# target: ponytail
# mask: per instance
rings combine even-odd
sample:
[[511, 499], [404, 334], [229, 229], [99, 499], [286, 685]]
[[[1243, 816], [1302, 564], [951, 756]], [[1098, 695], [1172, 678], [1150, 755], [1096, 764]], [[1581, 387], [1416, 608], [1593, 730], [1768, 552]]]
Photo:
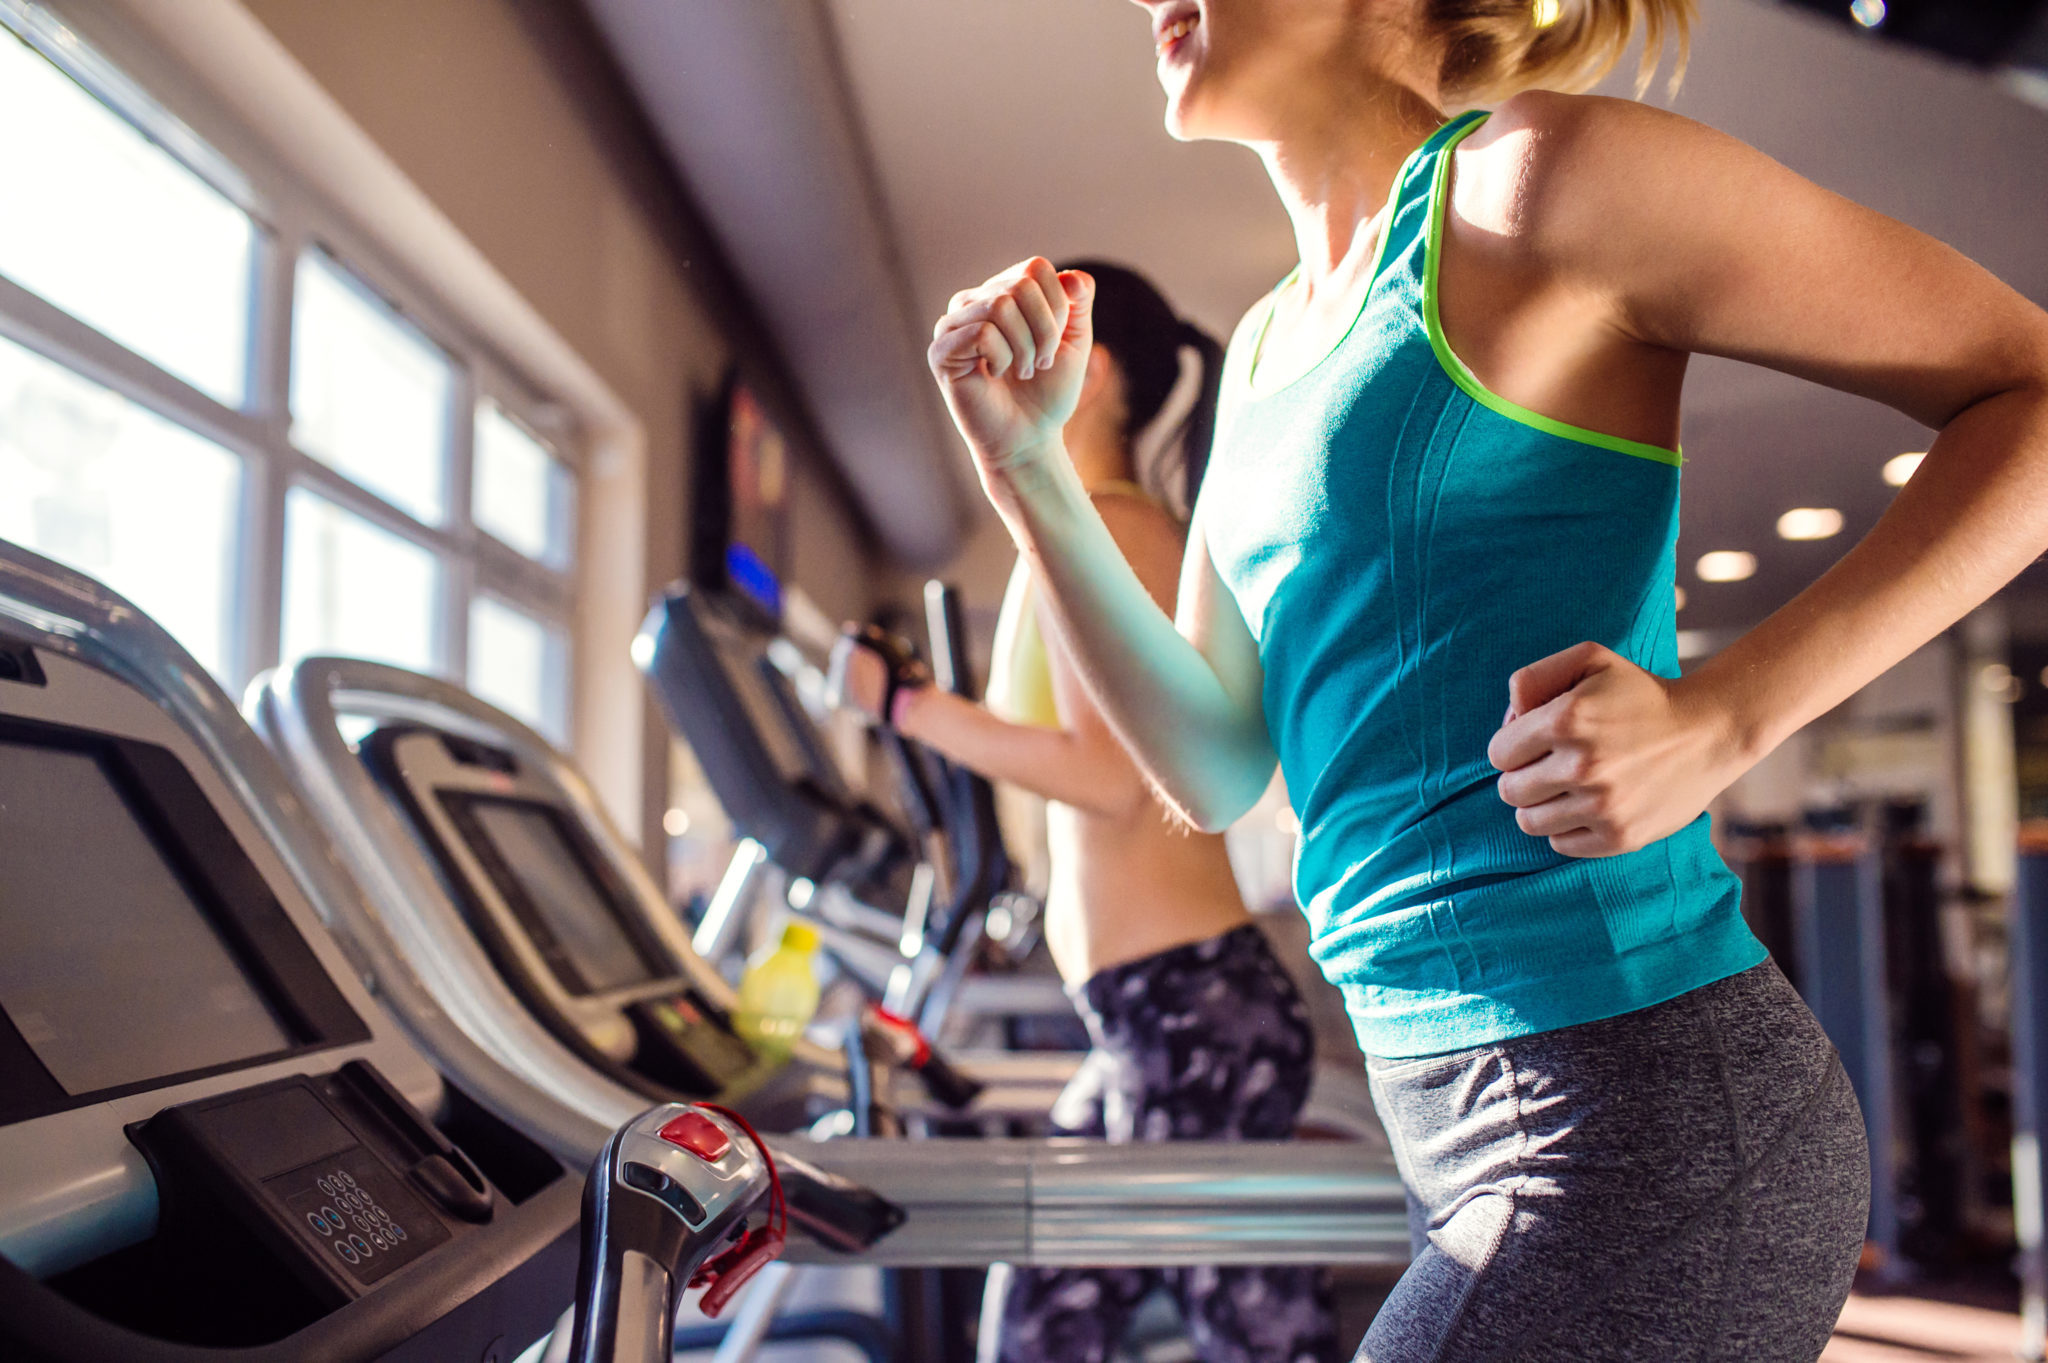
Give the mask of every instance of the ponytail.
[[[1212, 336], [1179, 317], [1152, 282], [1127, 267], [1100, 260], [1068, 261], [1064, 267], [1089, 273], [1097, 285], [1093, 313], [1095, 342], [1112, 358], [1121, 379], [1125, 407], [1123, 436], [1131, 452], [1134, 476], [1149, 494], [1183, 515], [1191, 508], [1206, 466], [1215, 426], [1223, 350]], [[1183, 355], [1192, 349], [1199, 364], [1190, 398]]]
[[1212, 448], [1221, 388], [1224, 348], [1213, 336], [1190, 323], [1181, 322], [1181, 342], [1196, 353], [1199, 363], [1196, 397], [1183, 422], [1181, 444], [1181, 491], [1185, 506], [1191, 510], [1196, 501]]
[[1696, 0], [1426, 0], [1425, 20], [1446, 45], [1441, 79], [1447, 100], [1464, 104], [1492, 103], [1529, 88], [1578, 93], [1598, 83], [1616, 66], [1639, 30], [1645, 40], [1634, 93], [1639, 97], [1649, 88], [1668, 44], [1677, 50], [1669, 87], [1675, 91], [1685, 68]]

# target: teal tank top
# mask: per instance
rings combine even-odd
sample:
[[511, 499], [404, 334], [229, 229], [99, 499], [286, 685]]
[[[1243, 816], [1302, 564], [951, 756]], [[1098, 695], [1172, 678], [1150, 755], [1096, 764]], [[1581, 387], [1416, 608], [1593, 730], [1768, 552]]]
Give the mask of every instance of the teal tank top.
[[1758, 964], [1767, 956], [1739, 915], [1739, 884], [1712, 847], [1705, 815], [1667, 839], [1621, 857], [1569, 859], [1518, 828], [1486, 756], [1515, 669], [1585, 640], [1597, 641], [1659, 676], [1677, 677], [1674, 589], [1680, 459], [1676, 452], [1575, 428], [1507, 402], [1483, 387], [1450, 348], [1437, 321], [1436, 278], [1451, 152], [1485, 117], [1475, 112], [1451, 121], [1412, 155], [1398, 176], [1369, 291], [1349, 332], [1312, 370], [1268, 392], [1248, 381], [1264, 323], [1240, 333], [1226, 364], [1217, 440], [1195, 513], [1212, 559], [1257, 641], [1264, 670], [1263, 708], [1300, 826], [1294, 887], [1312, 928], [1312, 955], [1344, 994], [1363, 1050], [1382, 1057], [1424, 1056], [1610, 1017], [1652, 1005]]

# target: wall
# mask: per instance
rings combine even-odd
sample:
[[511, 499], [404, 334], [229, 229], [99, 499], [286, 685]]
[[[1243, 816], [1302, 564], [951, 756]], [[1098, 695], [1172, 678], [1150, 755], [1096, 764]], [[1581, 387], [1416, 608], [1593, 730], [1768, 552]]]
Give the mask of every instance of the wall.
[[[625, 650], [650, 593], [683, 570], [691, 412], [723, 374], [731, 354], [677, 244], [677, 223], [663, 220], [645, 189], [650, 172], [607, 120], [580, 100], [575, 85], [516, 0], [243, 0], [247, 8], [405, 174], [612, 389], [645, 430], [641, 476], [618, 480], [603, 466], [591, 471], [580, 530], [589, 609], [579, 621], [575, 747], [611, 798], [629, 834], [656, 848], [667, 789], [667, 750], [658, 716], [632, 672]], [[865, 611], [868, 562], [861, 540], [817, 472], [797, 470], [798, 577], [822, 601], [850, 615]]]

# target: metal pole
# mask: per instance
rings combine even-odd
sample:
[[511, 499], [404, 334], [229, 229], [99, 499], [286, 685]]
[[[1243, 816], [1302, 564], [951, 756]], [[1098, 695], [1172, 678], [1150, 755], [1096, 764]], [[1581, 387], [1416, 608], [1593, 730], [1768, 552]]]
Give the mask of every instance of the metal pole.
[[2048, 1223], [2048, 1143], [2044, 1143], [2048, 1121], [2048, 826], [2028, 825], [2022, 831], [2010, 944], [2013, 1102], [2012, 1181], [2022, 1295], [2022, 1338], [2018, 1350], [2022, 1358], [2041, 1361], [2048, 1352], [2048, 1246], [2044, 1246], [2044, 1223]]
[[1900, 1243], [1897, 1138], [1888, 988], [1886, 981], [1882, 863], [1877, 853], [1860, 834], [1802, 838], [1797, 847], [1792, 875], [1793, 911], [1799, 963], [1798, 989], [1840, 1054], [1865, 1118], [1872, 1183], [1869, 1237], [1882, 1254], [1881, 1272], [1896, 1270]]
[[767, 854], [761, 843], [745, 837], [737, 844], [732, 858], [694, 934], [692, 945], [700, 957], [715, 964], [724, 960], [735, 944], [745, 921], [747, 908], [758, 876], [767, 864]]

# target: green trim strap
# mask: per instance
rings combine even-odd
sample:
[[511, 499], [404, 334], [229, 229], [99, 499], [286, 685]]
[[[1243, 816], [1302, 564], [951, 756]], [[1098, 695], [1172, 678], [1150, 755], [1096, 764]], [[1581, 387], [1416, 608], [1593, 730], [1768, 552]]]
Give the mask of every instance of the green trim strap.
[[1398, 170], [1385, 205], [1366, 286], [1355, 313], [1325, 352], [1307, 367], [1269, 387], [1262, 388], [1256, 380], [1264, 343], [1280, 294], [1299, 276], [1302, 267], [1298, 261], [1267, 297], [1264, 314], [1255, 331], [1243, 375], [1244, 386], [1255, 398], [1271, 396], [1308, 377], [1337, 353], [1356, 330], [1379, 289], [1380, 277], [1387, 264], [1391, 234], [1408, 177], [1417, 162], [1446, 129], [1455, 125], [1455, 118], [1410, 152]]
[[1453, 382], [1475, 401], [1498, 414], [1552, 436], [1676, 467], [1684, 462], [1679, 451], [1609, 435], [1555, 420], [1496, 395], [1483, 385], [1451, 347], [1440, 323], [1438, 301], [1438, 280], [1449, 171], [1456, 145], [1484, 122], [1483, 116], [1460, 129], [1442, 147], [1432, 183], [1423, 278], [1423, 313], [1429, 341], [1442, 369]]

